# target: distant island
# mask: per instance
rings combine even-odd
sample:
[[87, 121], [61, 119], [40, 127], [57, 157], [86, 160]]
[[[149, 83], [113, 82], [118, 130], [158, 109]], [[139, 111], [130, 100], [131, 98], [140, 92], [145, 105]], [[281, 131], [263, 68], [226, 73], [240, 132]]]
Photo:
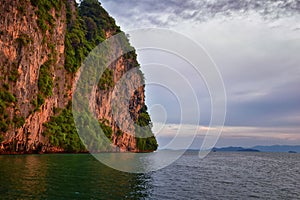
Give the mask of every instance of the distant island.
[[260, 152], [259, 150], [250, 148], [236, 147], [225, 147], [221, 148], [213, 148], [212, 151], [215, 152]]
[[239, 147], [235, 147], [231, 146], [229, 147], [213, 148], [212, 151], [215, 152], [279, 152], [296, 153], [300, 153], [300, 145], [290, 146], [292, 145], [274, 145], [270, 146], [256, 146], [249, 148]]
[[262, 152], [286, 152], [293, 151], [297, 153], [300, 153], [300, 145], [274, 145], [270, 146], [255, 146], [251, 148], [259, 150]]

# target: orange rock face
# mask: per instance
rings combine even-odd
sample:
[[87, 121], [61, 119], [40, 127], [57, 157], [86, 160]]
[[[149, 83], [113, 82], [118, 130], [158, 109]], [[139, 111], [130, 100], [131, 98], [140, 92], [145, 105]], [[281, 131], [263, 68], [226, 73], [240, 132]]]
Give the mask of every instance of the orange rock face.
[[[49, 143], [49, 139], [42, 134], [45, 129], [43, 124], [49, 121], [51, 117], [55, 115], [55, 110], [65, 108], [68, 103], [72, 100], [72, 95], [75, 88], [79, 73], [71, 73], [65, 70], [65, 40], [67, 25], [67, 21], [66, 17], [67, 13], [66, 5], [63, 3], [60, 9], [52, 8], [50, 12], [54, 22], [51, 33], [50, 31], [43, 32], [38, 24], [37, 8], [31, 5], [30, 1], [16, 0], [10, 1], [0, 1], [0, 89], [2, 96], [9, 94], [13, 95], [15, 99], [9, 102], [0, 102], [0, 153], [25, 153], [64, 152], [64, 148], [54, 147]], [[111, 101], [113, 97], [113, 93], [112, 89], [103, 91], [96, 87], [91, 96], [91, 100], [90, 104], [98, 118], [108, 120], [107, 124], [112, 127], [113, 132], [112, 139], [114, 145], [122, 151], [130, 151], [137, 152], [136, 140], [134, 136], [134, 129], [127, 119], [128, 116], [124, 115], [113, 116]], [[53, 61], [48, 69], [53, 83], [52, 94], [44, 98], [44, 102], [37, 106], [39, 90], [38, 84], [39, 74], [42, 65], [50, 60]], [[121, 57], [109, 67], [113, 72], [113, 80], [116, 84], [120, 78], [137, 63], [136, 60], [127, 59]], [[130, 118], [137, 119], [139, 110], [145, 104], [144, 87], [142, 86], [133, 95], [128, 105], [119, 105], [130, 108]], [[115, 121], [123, 122], [128, 129], [121, 134], [115, 134], [120, 130], [120, 126]], [[140, 76], [135, 76], [133, 81], [141, 86], [143, 81]], [[110, 37], [114, 33], [110, 30], [105, 31], [105, 37]], [[67, 1], [72, 4], [71, 8], [75, 6], [74, 1]], [[19, 125], [18, 121], [23, 121]]]

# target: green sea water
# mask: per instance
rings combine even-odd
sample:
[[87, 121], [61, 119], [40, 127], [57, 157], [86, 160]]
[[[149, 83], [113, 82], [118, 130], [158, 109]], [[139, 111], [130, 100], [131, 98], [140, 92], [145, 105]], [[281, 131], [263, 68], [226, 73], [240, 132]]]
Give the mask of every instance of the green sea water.
[[110, 168], [102, 164], [92, 156], [87, 154], [79, 154], [75, 155], [69, 154], [51, 155], [22, 155], [0, 156], [0, 198], [3, 199], [136, 199], [145, 197], [145, 186], [146, 175], [140, 174], [134, 174], [121, 172]]

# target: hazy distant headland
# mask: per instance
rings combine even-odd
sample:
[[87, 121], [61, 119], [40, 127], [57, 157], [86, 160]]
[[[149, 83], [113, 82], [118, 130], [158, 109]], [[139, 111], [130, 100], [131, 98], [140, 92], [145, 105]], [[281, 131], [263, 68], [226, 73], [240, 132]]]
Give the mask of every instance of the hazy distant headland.
[[300, 153], [300, 145], [293, 145], [295, 146], [287, 145], [273, 145], [271, 146], [255, 146], [250, 148], [238, 147], [233, 147], [231, 146], [229, 147], [213, 148], [212, 151], [217, 152], [281, 152], [296, 153]]

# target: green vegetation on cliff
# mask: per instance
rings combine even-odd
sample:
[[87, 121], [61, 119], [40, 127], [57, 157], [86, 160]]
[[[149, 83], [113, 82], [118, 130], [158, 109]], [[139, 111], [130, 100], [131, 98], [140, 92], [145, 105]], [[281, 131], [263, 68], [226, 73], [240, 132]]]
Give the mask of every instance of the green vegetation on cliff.
[[[72, 110], [71, 101], [66, 108], [59, 112], [58, 116], [53, 116], [50, 121], [44, 124], [45, 130], [43, 133], [44, 136], [48, 137], [51, 145], [62, 148], [68, 152], [87, 152], [86, 146], [91, 151], [96, 151], [94, 152], [110, 150], [107, 142], [105, 142], [104, 136], [111, 140], [112, 132], [111, 127], [102, 122], [98, 122], [102, 130], [98, 129], [99, 130], [96, 134], [94, 130], [97, 130], [97, 127], [91, 128], [96, 125], [92, 121], [87, 115], [83, 115], [81, 119], [86, 126], [85, 128], [89, 134], [81, 135], [82, 138], [80, 139], [79, 135], [78, 135], [74, 120]], [[84, 140], [85, 144], [82, 144]], [[99, 133], [102, 131], [102, 134]]]
[[53, 17], [50, 13], [51, 9], [54, 8], [56, 9], [54, 10], [60, 10], [62, 5], [62, 1], [60, 0], [50, 0], [52, 1], [46, 0], [30, 0], [31, 4], [36, 7], [38, 8], [35, 13], [38, 17], [37, 19], [37, 23], [40, 29], [45, 33], [48, 31], [52, 32], [52, 29], [55, 23], [55, 19]]
[[46, 62], [40, 67], [38, 82], [38, 86], [40, 94], [41, 94], [45, 97], [48, 97], [52, 95], [53, 83], [52, 77], [50, 73], [51, 60], [50, 60]]
[[[92, 49], [89, 49], [87, 45], [88, 43], [85, 37], [86, 31], [82, 18], [78, 15], [78, 8], [72, 8], [72, 5], [66, 4], [67, 14], [67, 31], [65, 37], [65, 69], [70, 72], [76, 72], [79, 68], [82, 62], [85, 57], [91, 50]], [[73, 9], [75, 9], [75, 13], [74, 11]], [[89, 47], [92, 48], [94, 47]]]
[[10, 93], [6, 90], [2, 90], [4, 91], [0, 91], [0, 136], [1, 134], [1, 133], [5, 133], [8, 129], [9, 125], [11, 124], [11, 120], [10, 120], [8, 115], [6, 111], [7, 106], [8, 106], [16, 101], [15, 97]]
[[[68, 4], [66, 5], [67, 11], [67, 23], [68, 23], [66, 36], [65, 41], [65, 69], [70, 72], [76, 72], [79, 68], [84, 59], [88, 54], [91, 51], [101, 42], [105, 40], [105, 31], [110, 31], [114, 33], [120, 32], [120, 28], [116, 26], [114, 19], [110, 17], [106, 11], [102, 8], [100, 3], [96, 0], [85, 0], [81, 2], [81, 3], [79, 8], [73, 8]], [[75, 9], [75, 13], [73, 13], [74, 9]]]
[[69, 152], [81, 152], [86, 151], [85, 147], [82, 143], [77, 133], [70, 104], [69, 104], [66, 109], [63, 109], [58, 116], [53, 116], [49, 122], [44, 124], [45, 128], [46, 128], [44, 132], [43, 131], [44, 136], [48, 137], [51, 145], [62, 148]]
[[6, 111], [7, 107], [12, 106], [17, 101], [14, 95], [13, 95], [8, 91], [8, 87], [5, 86], [5, 87], [1, 89], [0, 93], [0, 138], [4, 139], [3, 138], [3, 134], [2, 136], [1, 134], [6, 132], [9, 128], [9, 126], [12, 126], [14, 128], [19, 128], [24, 125], [25, 121], [25, 118], [21, 116], [17, 113], [16, 112], [19, 109], [16, 109], [14, 114], [13, 113], [13, 117], [9, 116], [7, 112]]
[[100, 3], [96, 0], [83, 0], [80, 5], [79, 12], [80, 16], [82, 16], [85, 22], [87, 29], [87, 37], [88, 41], [93, 41], [97, 43], [102, 42], [105, 37], [105, 31], [111, 31], [116, 33], [121, 32], [120, 27], [116, 26], [115, 21], [112, 17], [110, 17], [108, 13], [101, 7]]
[[112, 134], [113, 132], [111, 127], [102, 122], [99, 122], [99, 124], [102, 130], [106, 137], [110, 140], [112, 139], [111, 136], [112, 138]]
[[99, 81], [98, 86], [101, 90], [107, 90], [113, 87], [114, 87], [113, 75], [113, 71], [111, 69], [107, 68], [106, 68], [101, 77]]
[[157, 150], [158, 145], [155, 137], [154, 137], [151, 129], [152, 127], [151, 119], [147, 111], [147, 107], [145, 104], [141, 109], [136, 124], [137, 122], [137, 125], [135, 129], [136, 133], [137, 136], [141, 136], [136, 138], [137, 142], [137, 146], [140, 151], [153, 151]]

